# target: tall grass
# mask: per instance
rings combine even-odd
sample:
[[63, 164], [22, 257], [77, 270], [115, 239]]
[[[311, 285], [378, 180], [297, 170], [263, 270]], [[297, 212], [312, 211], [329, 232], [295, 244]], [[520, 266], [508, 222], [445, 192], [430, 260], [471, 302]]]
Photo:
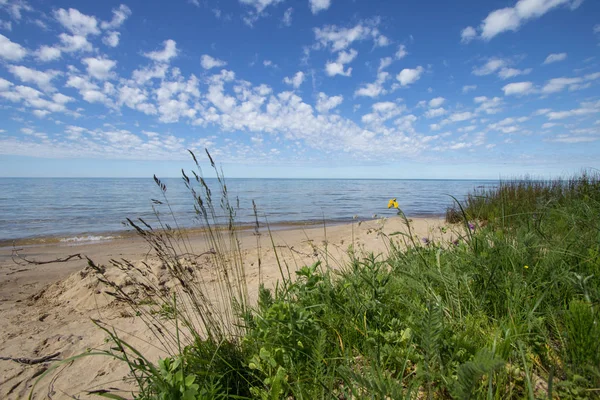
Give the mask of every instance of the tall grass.
[[[229, 205], [225, 181], [220, 173], [222, 214], [213, 206], [215, 198], [200, 175], [183, 179], [196, 200], [196, 211], [212, 246], [205, 255], [219, 276], [217, 299], [211, 298], [186, 238], [164, 223], [158, 231], [143, 221], [129, 223], [151, 244], [176, 283], [168, 288], [159, 285], [143, 287], [170, 316], [169, 325], [148, 307], [113, 285], [115, 295], [129, 302], [171, 352], [155, 366], [105, 327], [115, 344], [111, 354], [127, 362], [137, 378], [138, 399], [404, 399], [469, 399], [542, 398], [583, 399], [600, 397], [600, 183], [598, 177], [585, 174], [562, 182], [513, 181], [472, 195], [454, 211], [470, 220], [485, 221], [456, 243], [411, 241], [404, 247], [392, 235], [388, 254], [349, 253], [349, 262], [339, 271], [319, 262], [295, 271], [294, 280], [284, 274], [276, 288], [260, 287], [256, 304], [248, 302], [245, 267], [234, 223], [235, 209]], [[137, 267], [127, 262], [114, 262], [117, 267], [133, 273]], [[105, 268], [91, 263], [99, 275], [106, 277]], [[168, 206], [166, 196], [156, 205]]]

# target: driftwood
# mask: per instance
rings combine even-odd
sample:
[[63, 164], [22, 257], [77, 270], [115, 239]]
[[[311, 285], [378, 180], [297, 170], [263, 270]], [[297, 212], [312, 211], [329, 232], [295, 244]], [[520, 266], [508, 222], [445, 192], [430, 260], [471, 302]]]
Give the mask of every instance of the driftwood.
[[72, 260], [82, 260], [85, 258], [79, 253], [70, 255], [65, 257], [52, 260], [43, 261], [31, 260], [19, 254], [22, 249], [13, 248], [11, 256], [13, 261], [18, 265], [40, 265], [56, 263], [68, 262]]
[[49, 361], [58, 361], [54, 359], [59, 356], [61, 352], [57, 352], [43, 357], [37, 358], [20, 358], [4, 357], [0, 356], [0, 360], [6, 360], [28, 365], [34, 365], [43, 363]]

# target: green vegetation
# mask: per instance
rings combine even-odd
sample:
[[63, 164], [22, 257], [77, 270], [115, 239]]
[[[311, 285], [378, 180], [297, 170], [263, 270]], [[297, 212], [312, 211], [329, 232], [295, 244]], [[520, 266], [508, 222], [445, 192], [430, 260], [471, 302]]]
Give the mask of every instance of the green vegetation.
[[[207, 256], [218, 276], [219, 299], [210, 299], [205, 284], [195, 273], [193, 259], [180, 256], [188, 253], [187, 242], [175, 229], [155, 230], [146, 223], [130, 223], [150, 242], [178, 284], [169, 292], [153, 283], [146, 284], [157, 305], [154, 309], [113, 285], [115, 295], [130, 303], [172, 355], [154, 365], [102, 324], [114, 345], [107, 353], [128, 363], [136, 380], [139, 399], [446, 399], [473, 399], [536, 398], [586, 399], [600, 396], [600, 179], [586, 174], [568, 181], [515, 181], [469, 196], [465, 203], [448, 211], [465, 226], [463, 237], [455, 243], [421, 242], [403, 235], [389, 236], [389, 253], [360, 256], [349, 248], [349, 263], [340, 271], [320, 262], [291, 273], [281, 264], [281, 280], [273, 290], [261, 286], [256, 304], [249, 303], [244, 268], [234, 222], [235, 208], [229, 205], [225, 180], [218, 173], [222, 197], [216, 202], [200, 175], [191, 180], [183, 175], [196, 201], [196, 212], [206, 227], [212, 250]], [[115, 265], [132, 273], [136, 267], [121, 261]], [[228, 230], [209, 229], [217, 224], [228, 226]], [[102, 277], [105, 269], [90, 263]], [[213, 202], [225, 212], [216, 213]], [[155, 202], [168, 206], [167, 198]], [[410, 246], [403, 246], [398, 239], [405, 239]], [[106, 396], [119, 397], [114, 393], [102, 392]]]

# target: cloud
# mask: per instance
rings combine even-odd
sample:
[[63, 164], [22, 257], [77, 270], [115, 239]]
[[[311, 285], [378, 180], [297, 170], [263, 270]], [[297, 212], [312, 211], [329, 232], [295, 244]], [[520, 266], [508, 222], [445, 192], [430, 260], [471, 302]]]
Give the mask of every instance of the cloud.
[[498, 58], [492, 58], [483, 65], [479, 67], [474, 67], [472, 71], [473, 74], [479, 76], [483, 76], [492, 74], [496, 72], [506, 65], [506, 61]]
[[574, 91], [584, 89], [590, 86], [592, 81], [596, 80], [600, 78], [600, 73], [591, 73], [593, 74], [588, 74], [582, 77], [577, 77], [571, 78], [563, 77], [551, 79], [543, 86], [541, 90], [543, 94], [549, 94], [556, 93], [562, 91], [567, 88], [570, 91]]
[[47, 96], [43, 93], [30, 87], [21, 85], [15, 86], [8, 82], [8, 86], [5, 82], [0, 81], [0, 88], [5, 89], [0, 91], [0, 96], [12, 102], [18, 103], [22, 102], [24, 106], [39, 110], [46, 110], [50, 112], [66, 112], [68, 111], [64, 104], [54, 101], [53, 99], [49, 100]]
[[522, 75], [527, 75], [531, 73], [532, 69], [530, 68], [522, 70], [517, 69], [513, 68], [503, 68], [499, 71], [498, 76], [502, 79], [507, 79]]
[[409, 54], [406, 49], [406, 46], [404, 45], [399, 45], [398, 49], [395, 54], [395, 58], [398, 60], [399, 60], [405, 57]]
[[362, 41], [370, 38], [374, 40], [376, 46], [381, 46], [389, 44], [389, 40], [384, 35], [384, 39], [381, 39], [381, 34], [375, 26], [377, 22], [369, 21], [367, 22], [360, 22], [352, 28], [345, 28], [334, 25], [327, 25], [322, 28], [314, 28], [315, 37], [317, 41], [316, 48], [329, 48], [332, 52], [336, 52], [347, 49], [356, 41]]
[[288, 27], [292, 25], [292, 18], [293, 8], [290, 7], [285, 11], [282, 19], [282, 23], [286, 26]]
[[441, 106], [446, 100], [445, 98], [441, 97], [437, 97], [435, 98], [430, 100], [429, 103], [429, 107], [433, 108], [437, 108]]
[[380, 71], [377, 75], [377, 79], [374, 83], [370, 83], [363, 85], [355, 91], [354, 96], [357, 97], [369, 97], [374, 98], [387, 93], [387, 91], [383, 86], [384, 82], [388, 79], [390, 74], [384, 71]]
[[326, 10], [330, 7], [331, 3], [331, 0], [309, 0], [310, 7], [313, 14], [317, 14], [321, 11]]
[[42, 62], [48, 62], [60, 59], [62, 51], [59, 48], [42, 45], [34, 54], [36, 59]]
[[421, 76], [424, 71], [424, 67], [419, 66], [414, 69], [407, 69], [409, 68], [404, 69], [398, 74], [396, 78], [400, 83], [401, 86], [407, 86], [419, 80]]
[[201, 65], [205, 70], [211, 69], [217, 67], [222, 67], [228, 64], [226, 62], [212, 57], [213, 56], [207, 55], [206, 54], [201, 56]]
[[283, 81], [285, 83], [289, 85], [292, 85], [295, 89], [299, 88], [304, 81], [305, 77], [305, 76], [304, 72], [300, 71], [299, 71], [292, 77], [285, 77]]
[[512, 7], [508, 7], [492, 11], [482, 22], [479, 28], [481, 36], [484, 40], [489, 40], [502, 33], [508, 31], [516, 31], [526, 22], [540, 17], [556, 7], [569, 5], [571, 9], [575, 9], [581, 4], [581, 0], [520, 0]]
[[471, 112], [461, 112], [459, 113], [455, 113], [451, 114], [449, 118], [445, 121], [454, 122], [460, 122], [468, 120], [473, 118], [476, 116]]
[[106, 58], [90, 58], [92, 57], [81, 60], [87, 67], [87, 71], [88, 75], [98, 80], [105, 80], [110, 78], [114, 75], [112, 69], [118, 64], [114, 61]]
[[85, 36], [77, 35], [70, 35], [62, 32], [59, 36], [61, 43], [60, 50], [67, 53], [76, 52], [90, 52], [93, 50], [93, 46], [90, 43]]
[[257, 14], [261, 14], [266, 8], [272, 5], [275, 5], [282, 2], [284, 0], [239, 0], [240, 2], [241, 3], [249, 6], [254, 7]]
[[471, 91], [473, 91], [477, 89], [477, 85], [464, 85], [462, 89], [462, 93], [467, 93]]
[[357, 50], [351, 49], [348, 52], [344, 51], [339, 52], [337, 60], [334, 62], [329, 61], [326, 63], [325, 70], [328, 76], [342, 75], [347, 77], [351, 76], [352, 68], [344, 69], [344, 65], [348, 64], [354, 60], [358, 54]]
[[6, 21], [0, 20], [0, 29], [3, 29], [8, 31], [12, 31], [12, 22], [10, 21]]
[[343, 102], [343, 96], [339, 95], [340, 96], [332, 96], [328, 97], [324, 92], [320, 92], [317, 99], [317, 103], [315, 107], [319, 113], [324, 114], [337, 107]]
[[95, 35], [99, 34], [98, 23], [95, 17], [83, 14], [76, 9], [70, 8], [67, 10], [63, 9], [59, 9], [54, 12], [54, 16], [59, 23], [74, 35], [80, 36]]
[[489, 115], [496, 114], [502, 111], [503, 102], [502, 98], [498, 97], [489, 98], [485, 96], [479, 96], [474, 98], [474, 102], [479, 105], [475, 112], [480, 113], [484, 112]]
[[523, 95], [528, 94], [533, 92], [533, 86], [532, 82], [519, 82], [517, 83], [511, 83], [507, 85], [502, 88], [505, 96], [514, 95]]
[[473, 27], [469, 26], [468, 26], [461, 31], [461, 43], [467, 44], [477, 37], [477, 33], [475, 29]]
[[52, 86], [51, 82], [59, 73], [58, 71], [48, 70], [44, 72], [33, 69], [23, 66], [16, 66], [12, 65], [8, 67], [9, 71], [23, 82], [28, 83], [32, 83], [36, 84], [39, 88], [46, 92], [51, 92], [57, 90]]
[[567, 57], [567, 53], [554, 53], [549, 55], [548, 55], [544, 62], [543, 63], [544, 65], [548, 64], [565, 60]]
[[572, 117], [577, 116], [584, 116], [593, 114], [600, 113], [600, 100], [595, 102], [582, 102], [580, 107], [576, 109], [566, 110], [568, 111], [548, 112], [546, 115], [548, 119], [553, 120], [563, 119]]
[[113, 14], [113, 19], [109, 22], [101, 22], [101, 28], [107, 30], [113, 30], [120, 27], [125, 21], [132, 13], [130, 8], [122, 3], [118, 8], [112, 10]]
[[444, 115], [447, 114], [447, 110], [444, 110], [446, 109], [439, 107], [441, 108], [434, 108], [430, 109], [424, 113], [425, 117], [430, 119], [431, 118], [439, 117]]
[[118, 46], [119, 42], [120, 33], [115, 31], [110, 31], [112, 32], [109, 32], [103, 37], [102, 42], [106, 45], [113, 48]]
[[176, 46], [176, 42], [170, 39], [163, 42], [164, 48], [163, 50], [158, 50], [146, 53], [144, 53], [144, 56], [154, 61], [159, 62], [163, 62], [168, 63], [173, 58], [177, 56], [178, 52]]
[[380, 64], [378, 68], [378, 72], [380, 72], [382, 71], [391, 65], [392, 61], [393, 61], [391, 57], [386, 57], [381, 59], [380, 60]]
[[21, 20], [22, 16], [22, 11], [26, 11], [30, 12], [34, 9], [25, 1], [15, 1], [11, 2], [6, 0], [2, 0], [0, 3], [0, 9], [4, 8], [7, 13], [17, 22]]
[[23, 59], [27, 54], [27, 50], [19, 44], [13, 42], [4, 35], [0, 34], [0, 57], [8, 61], [19, 61]]

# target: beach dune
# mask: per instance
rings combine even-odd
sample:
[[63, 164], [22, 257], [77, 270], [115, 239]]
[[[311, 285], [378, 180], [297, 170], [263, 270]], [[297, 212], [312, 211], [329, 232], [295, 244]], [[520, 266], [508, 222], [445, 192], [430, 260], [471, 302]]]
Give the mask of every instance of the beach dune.
[[[73, 244], [63, 243], [20, 247], [18, 254], [29, 260], [51, 260], [77, 254], [85, 257], [67, 262], [32, 265], [15, 256], [12, 246], [0, 249], [0, 320], [5, 321], [0, 326], [0, 336], [4, 339], [0, 345], [0, 399], [16, 399], [26, 397], [35, 381], [54, 361], [30, 365], [9, 359], [23, 358], [34, 359], [58, 353], [55, 359], [62, 360], [90, 349], [106, 347], [106, 334], [92, 323], [92, 319], [98, 319], [113, 327], [120, 336], [134, 345], [153, 361], [166, 355], [142, 320], [134, 316], [130, 308], [104, 293], [107, 289], [87, 266], [86, 256], [98, 264], [109, 265], [110, 259], [124, 259], [156, 265], [158, 261], [142, 238], [132, 236], [106, 242]], [[387, 253], [391, 232], [408, 232], [401, 218], [395, 217], [333, 226], [300, 226], [272, 231], [274, 247], [266, 230], [257, 236], [252, 231], [240, 231], [240, 237], [250, 297], [254, 297], [260, 282], [272, 287], [281, 277], [276, 255], [291, 271], [321, 260], [324, 267], [342, 268], [350, 246], [360, 254], [367, 251], [376, 255]], [[34, 390], [35, 398], [68, 398], [72, 396], [87, 397], [87, 391], [112, 387], [131, 389], [130, 385], [122, 380], [129, 373], [126, 364], [107, 357], [91, 356], [62, 365], [38, 383]], [[451, 229], [442, 234], [443, 219], [434, 218], [416, 218], [411, 220], [414, 237], [419, 242], [424, 238], [441, 238], [451, 240], [459, 234]], [[199, 254], [207, 250], [207, 244], [200, 233], [191, 233], [190, 240], [194, 253]], [[122, 287], [134, 288], [136, 283], [108, 267], [107, 274]], [[206, 269], [202, 273], [210, 285], [211, 271]], [[405, 236], [399, 235], [391, 239], [401, 243]], [[258, 267], [259, 256], [261, 260], [260, 277]]]

